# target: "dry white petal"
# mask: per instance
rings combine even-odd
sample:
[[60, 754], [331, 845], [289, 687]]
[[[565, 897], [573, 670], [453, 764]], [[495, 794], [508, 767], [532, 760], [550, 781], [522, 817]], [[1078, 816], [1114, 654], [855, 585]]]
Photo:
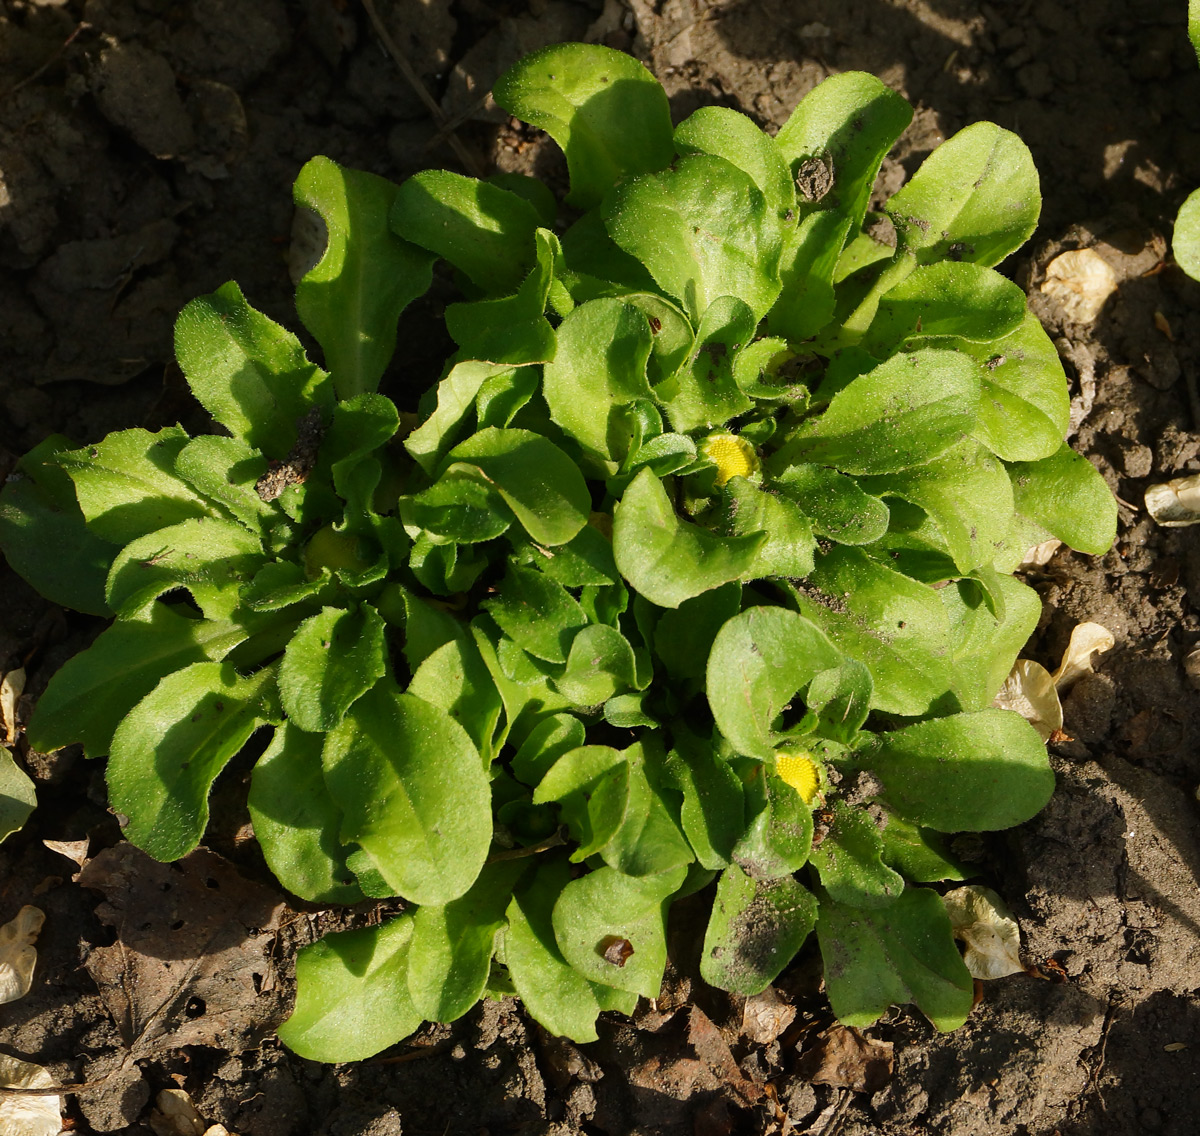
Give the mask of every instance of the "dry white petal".
[[[61, 1097], [54, 1095], [0, 1096], [0, 1132], [7, 1136], [58, 1136], [61, 1130]], [[45, 1088], [55, 1083], [43, 1067], [0, 1053], [0, 1086], [11, 1088]]]
[[1044, 667], [1032, 660], [1018, 659], [993, 702], [993, 706], [1017, 712], [1031, 723], [1044, 741], [1062, 728], [1063, 720], [1061, 703], [1052, 677]]
[[1115, 642], [1112, 633], [1102, 625], [1088, 622], [1076, 625], [1071, 634], [1070, 640], [1059, 667], [1052, 676], [1056, 688], [1061, 695], [1082, 676], [1092, 671], [1092, 656], [1110, 650]]
[[89, 839], [84, 838], [79, 840], [71, 841], [43, 840], [43, 845], [49, 849], [69, 858], [81, 868], [85, 865], [88, 859], [90, 843]]
[[990, 889], [976, 885], [968, 885], [950, 891], [942, 897], [951, 922], [954, 936], [965, 944], [964, 961], [973, 978], [994, 979], [1026, 971], [1019, 958], [1020, 938], [1019, 927], [999, 895]]
[[17, 703], [24, 689], [26, 673], [22, 667], [8, 672], [0, 682], [0, 721], [3, 725], [5, 743], [10, 745], [15, 742], [17, 735]]
[[151, 1113], [149, 1124], [157, 1136], [204, 1136], [206, 1125], [193, 1103], [188, 1093], [183, 1089], [175, 1088], [160, 1091], [156, 1099], [156, 1109]]
[[832, 29], [828, 26], [822, 23], [816, 22], [812, 22], [801, 27], [798, 34], [802, 37], [821, 38], [829, 37], [832, 33]]
[[1107, 300], [1118, 287], [1116, 274], [1108, 263], [1092, 249], [1081, 249], [1062, 253], [1050, 262], [1046, 270], [1046, 279], [1039, 289], [1057, 301], [1069, 319], [1078, 323], [1091, 323], [1096, 319]]
[[1150, 485], [1145, 491], [1144, 498], [1147, 510], [1156, 523], [1163, 527], [1182, 527], [1200, 523], [1200, 473], [1162, 483]]
[[34, 944], [46, 917], [40, 909], [28, 905], [21, 908], [16, 917], [0, 928], [0, 1004], [11, 1002], [27, 994], [30, 988], [37, 957]]
[[1032, 547], [1028, 550], [1018, 567], [1017, 571], [1026, 571], [1032, 568], [1037, 568], [1045, 566], [1061, 546], [1063, 542], [1056, 538], [1052, 538]]

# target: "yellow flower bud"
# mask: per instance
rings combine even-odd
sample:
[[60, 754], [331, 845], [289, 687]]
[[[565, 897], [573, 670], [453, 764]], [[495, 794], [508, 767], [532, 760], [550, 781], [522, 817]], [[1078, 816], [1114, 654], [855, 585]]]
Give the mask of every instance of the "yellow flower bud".
[[805, 750], [783, 751], [777, 754], [776, 771], [781, 779], [797, 791], [806, 804], [812, 803], [820, 787], [820, 775], [817, 765]]
[[717, 468], [716, 481], [719, 486], [723, 486], [731, 478], [736, 476], [749, 477], [758, 472], [760, 465], [756, 453], [751, 445], [736, 435], [725, 433], [710, 435], [701, 446], [702, 452], [714, 462]]

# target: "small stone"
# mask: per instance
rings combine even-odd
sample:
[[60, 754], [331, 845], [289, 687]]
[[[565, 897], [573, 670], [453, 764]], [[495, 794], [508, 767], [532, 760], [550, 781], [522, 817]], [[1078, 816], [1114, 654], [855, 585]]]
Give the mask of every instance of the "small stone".
[[1040, 100], [1048, 96], [1054, 90], [1054, 84], [1049, 65], [1041, 61], [1030, 63], [1020, 68], [1017, 74], [1017, 81], [1028, 98]]

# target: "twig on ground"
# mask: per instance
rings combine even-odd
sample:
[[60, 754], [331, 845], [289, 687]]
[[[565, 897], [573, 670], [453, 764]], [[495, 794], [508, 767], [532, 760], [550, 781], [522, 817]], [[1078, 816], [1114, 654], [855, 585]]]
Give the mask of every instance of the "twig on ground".
[[[362, 0], [363, 5], [379, 38], [395, 62], [401, 73], [427, 108], [440, 131], [447, 131], [446, 118], [440, 107], [430, 94], [419, 76], [409, 62], [379, 16], [373, 0]], [[448, 132], [445, 137], [453, 151], [468, 173], [477, 178], [483, 176], [475, 157], [455, 134]]]

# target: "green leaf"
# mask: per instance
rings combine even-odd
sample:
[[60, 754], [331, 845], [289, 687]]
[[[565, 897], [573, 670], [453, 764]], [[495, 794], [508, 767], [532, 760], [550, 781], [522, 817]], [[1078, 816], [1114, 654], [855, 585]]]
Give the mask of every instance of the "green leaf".
[[0, 746], [0, 842], [22, 828], [37, 805], [34, 781], [18, 767], [8, 747]]
[[746, 116], [726, 107], [706, 106], [696, 110], [675, 129], [674, 145], [680, 155], [707, 154], [722, 158], [736, 166], [750, 177], [766, 199], [768, 207], [782, 220], [785, 214], [795, 206], [796, 195], [791, 173], [778, 146]]
[[[684, 866], [657, 876], [631, 877], [605, 866], [566, 884], [555, 904], [552, 919], [556, 942], [566, 961], [589, 981], [650, 998], [659, 996], [666, 959], [665, 914], [669, 898], [681, 886], [687, 874]], [[605, 949], [624, 938], [634, 951], [621, 966], [605, 958]]]
[[572, 714], [553, 714], [534, 727], [512, 758], [510, 764], [515, 776], [530, 787], [537, 786], [560, 757], [569, 751], [583, 746], [585, 742], [585, 730], [581, 721]]
[[694, 348], [686, 364], [673, 375], [657, 384], [654, 395], [665, 408], [675, 431], [686, 432], [722, 424], [733, 417], [752, 408], [753, 402], [739, 387], [733, 375], [732, 359], [738, 348], [753, 338], [757, 321], [755, 314], [745, 303], [733, 296], [720, 296], [705, 309], [696, 334]]
[[431, 286], [433, 256], [394, 236], [389, 225], [389, 212], [397, 192], [396, 184], [374, 174], [343, 168], [325, 156], [311, 158], [300, 171], [292, 191], [296, 204], [320, 214], [328, 240], [320, 259], [297, 283], [295, 301], [300, 318], [322, 347], [339, 400], [375, 390], [395, 350], [397, 321], [402, 311]]
[[681, 824], [700, 864], [711, 871], [729, 865], [735, 847], [745, 828], [745, 795], [742, 783], [728, 762], [715, 753], [712, 745], [677, 726], [674, 730], [675, 746], [666, 762], [666, 775], [683, 797], [681, 809]]
[[269, 467], [262, 455], [240, 440], [212, 435], [205, 435], [191, 440], [179, 451], [174, 463], [175, 471], [204, 497], [220, 506], [235, 519], [257, 534], [262, 534], [272, 522], [282, 519], [278, 510], [261, 498], [256, 490], [256, 484]]
[[436, 407], [426, 420], [404, 440], [405, 448], [427, 474], [432, 476], [454, 443], [463, 425], [476, 405], [476, 400], [486, 382], [497, 377], [514, 375], [517, 371], [506, 366], [470, 361], [458, 363], [438, 385]]
[[479, 479], [474, 467], [451, 465], [433, 485], [417, 494], [399, 499], [399, 509], [405, 524], [457, 543], [480, 543], [497, 537], [509, 528], [515, 518], [500, 495], [491, 485]]
[[905, 886], [903, 878], [882, 862], [883, 841], [876, 827], [865, 813], [848, 808], [841, 800], [834, 800], [832, 807], [834, 819], [824, 839], [811, 850], [810, 861], [819, 873], [822, 885], [835, 902], [859, 908], [875, 908], [889, 904], [899, 897]]
[[442, 906], [422, 906], [415, 912], [407, 969], [408, 992], [414, 1008], [423, 1019], [450, 1023], [463, 1015], [482, 997], [488, 978], [497, 934], [504, 926], [514, 884], [527, 866], [524, 862], [509, 860], [484, 867], [475, 883], [464, 895]]
[[344, 813], [341, 840], [358, 843], [396, 893], [415, 903], [443, 904], [467, 892], [484, 864], [492, 834], [489, 786], [478, 751], [464, 730], [443, 710], [398, 689], [385, 678], [353, 704], [340, 725], [328, 734], [323, 756], [327, 788]]
[[[1200, 279], [1200, 190], [1196, 190], [1186, 199], [1176, 218], [1172, 243], [1172, 252], [1179, 266], [1194, 279]], [[1200, 16], [1193, 16], [1193, 45], [1199, 41], [1196, 29], [1200, 28]]]
[[[11, 568], [49, 600], [92, 615], [112, 615], [105, 600], [105, 581], [115, 549], [90, 531], [78, 503], [73, 482], [54, 459], [68, 444], [65, 438], [55, 434], [21, 458], [0, 491], [0, 545]], [[64, 548], [72, 549], [70, 557], [61, 555]]]
[[557, 236], [541, 227], [535, 233], [536, 260], [534, 266], [514, 295], [448, 305], [445, 311], [446, 328], [465, 357], [509, 364], [523, 364], [547, 361], [556, 357], [556, 339], [554, 329], [544, 315], [554, 279], [554, 261], [562, 256]]
[[555, 687], [575, 705], [586, 707], [595, 706], [605, 702], [616, 694], [643, 686], [638, 680], [635, 656], [629, 641], [615, 628], [601, 623], [584, 627], [572, 640], [564, 673], [554, 681]]
[[977, 367], [968, 359], [953, 351], [925, 349], [895, 357], [852, 381], [833, 398], [823, 413], [803, 423], [771, 461], [770, 469], [780, 471], [799, 462], [833, 466], [849, 474], [880, 474], [894, 472], [930, 461], [967, 436], [974, 429], [981, 382]]
[[938, 592], [949, 617], [953, 657], [953, 690], [963, 710], [981, 710], [990, 706], [1021, 651], [1036, 628], [1042, 612], [1042, 600], [1033, 589], [1009, 576], [996, 572], [988, 576], [988, 588], [998, 593], [1004, 605], [1000, 618], [990, 611], [987, 594], [978, 580], [960, 580]]
[[707, 665], [707, 696], [716, 724], [738, 753], [771, 760], [778, 735], [774, 733], [778, 717], [796, 695], [819, 672], [838, 666], [842, 655], [818, 627], [802, 616], [781, 607], [752, 607], [727, 621], [716, 636]]
[[900, 247], [914, 254], [920, 265], [957, 259], [992, 267], [1025, 243], [1032, 234], [1040, 212], [1041, 199], [1037, 172], [1027, 146], [1016, 135], [989, 122], [977, 122], [962, 130], [935, 149], [905, 186], [890, 198], [885, 208], [896, 226]]
[[252, 578], [263, 562], [261, 540], [237, 522], [211, 517], [186, 520], [139, 538], [122, 549], [113, 562], [107, 582], [108, 604], [125, 618], [136, 616], [163, 593], [178, 588], [188, 589], [208, 620], [229, 620], [238, 605], [240, 587]]
[[335, 398], [330, 376], [308, 360], [298, 338], [249, 305], [236, 284], [231, 282], [209, 295], [192, 300], [179, 315], [175, 328], [175, 352], [193, 394], [209, 413], [235, 436], [271, 458], [284, 459], [297, 442], [299, 422], [315, 407], [328, 412]]
[[738, 613], [741, 603], [742, 588], [738, 582], [731, 582], [687, 600], [676, 608], [663, 611], [654, 630], [653, 645], [657, 658], [671, 675], [678, 678], [703, 679], [713, 641], [724, 623]]
[[733, 994], [752, 996], [762, 992], [788, 966], [817, 922], [817, 899], [791, 877], [767, 880], [749, 878], [736, 864], [725, 869], [718, 884], [700, 962], [700, 974], [708, 983]]
[[1042, 741], [1032, 726], [1015, 712], [990, 708], [919, 723], [883, 734], [864, 762], [883, 785], [882, 799], [887, 806], [901, 816], [923, 826], [946, 832], [1002, 830], [1027, 821], [1048, 802], [1055, 784]]
[[411, 1002], [406, 981], [408, 952], [413, 932], [413, 916], [407, 912], [378, 925], [330, 934], [300, 952], [296, 962], [297, 1002], [291, 1016], [278, 1028], [279, 1039], [301, 1057], [322, 1062], [362, 1061], [413, 1033], [423, 1022]]
[[818, 736], [847, 745], [853, 745], [869, 711], [873, 690], [871, 675], [866, 666], [857, 659], [844, 658], [838, 666], [818, 673], [811, 682], [805, 695], [805, 702], [814, 716], [813, 730]]
[[190, 518], [213, 516], [216, 511], [175, 472], [175, 460], [188, 442], [188, 435], [180, 426], [166, 428], [155, 434], [139, 428], [112, 433], [97, 445], [57, 453], [56, 460], [74, 481], [76, 496], [91, 531], [105, 540], [122, 545], [154, 531]]
[[479, 428], [491, 426], [502, 428], [507, 427], [538, 390], [540, 383], [540, 375], [535, 367], [523, 367], [504, 371], [487, 379], [480, 388], [476, 398], [476, 414]]
[[936, 523], [959, 570], [964, 573], [992, 562], [1011, 525], [1014, 505], [1012, 484], [1004, 466], [976, 443], [969, 439], [926, 464], [881, 477], [866, 477], [859, 483], [868, 493], [897, 496], [919, 505]]
[[286, 722], [277, 728], [272, 741], [254, 768], [247, 802], [255, 834], [271, 871], [283, 886], [302, 899], [321, 904], [353, 904], [362, 900], [363, 894], [346, 862], [347, 850], [338, 839], [343, 814], [325, 788], [321, 756], [324, 739], [320, 734], [307, 733]]
[[1082, 552], [1099, 555], [1108, 550], [1116, 536], [1117, 508], [1115, 499], [1097, 470], [1087, 459], [1076, 453], [1065, 442], [1053, 456], [1036, 462], [1018, 462], [1009, 466], [1017, 512], [1031, 519], [1071, 547]]
[[452, 449], [449, 458], [475, 466], [486, 480], [495, 487], [533, 540], [538, 543], [553, 546], [568, 543], [582, 528], [590, 515], [591, 499], [585, 481], [575, 462], [546, 438], [527, 430], [486, 428]]
[[675, 608], [686, 600], [741, 577], [751, 568], [765, 535], [723, 538], [678, 518], [664, 487], [647, 467], [633, 479], [616, 510], [613, 533], [614, 559], [624, 578], [649, 601], [662, 607]]
[[116, 621], [99, 636], [89, 648], [69, 660], [53, 677], [36, 706], [27, 731], [32, 745], [45, 753], [79, 741], [90, 758], [108, 754], [115, 730], [128, 712], [153, 690], [161, 678], [196, 662], [219, 661], [250, 633], [241, 623], [219, 622], [191, 618], [164, 603], [155, 603], [138, 619]]
[[834, 470], [819, 465], [794, 464], [780, 470], [770, 485], [798, 505], [802, 513], [811, 519], [814, 531], [834, 539], [843, 544], [871, 544], [881, 538], [888, 529], [889, 509], [880, 498], [868, 495], [855, 480]]
[[621, 579], [614, 563], [611, 541], [590, 522], [570, 541], [551, 550], [532, 549], [531, 562], [539, 565], [545, 575], [567, 587], [618, 585]]
[[495, 185], [444, 170], [425, 170], [407, 179], [397, 189], [390, 215], [391, 228], [402, 238], [445, 259], [489, 295], [515, 294], [536, 262], [534, 232], [541, 226], [537, 211], [527, 200]]
[[874, 680], [873, 707], [900, 715], [925, 715], [948, 692], [952, 679], [949, 628], [946, 614], [935, 590], [888, 568], [856, 548], [834, 547], [827, 555], [819, 556], [813, 573], [795, 594], [800, 612], [819, 627], [849, 655], [866, 664]]
[[814, 825], [810, 808], [792, 786], [782, 780], [770, 766], [754, 764], [744, 778], [747, 824], [745, 831], [734, 848], [731, 859], [755, 879], [769, 879], [787, 876], [797, 871], [807, 863], [811, 850]]
[[[516, 890], [507, 911], [508, 925], [504, 945], [504, 958], [517, 992], [528, 1012], [552, 1034], [568, 1037], [577, 1042], [596, 1041], [595, 1021], [600, 1009], [607, 1009], [615, 991], [587, 980], [564, 959], [555, 938], [552, 916], [555, 902], [570, 880], [570, 869], [566, 859], [540, 859], [535, 875]], [[632, 1005], [626, 1005], [626, 1012], [632, 1012]]]
[[590, 452], [605, 460], [620, 461], [625, 455], [629, 441], [619, 409], [635, 399], [653, 397], [645, 372], [653, 338], [646, 316], [641, 311], [615, 298], [599, 298], [578, 306], [558, 327], [556, 358], [544, 368], [542, 392], [549, 407], [552, 420]]
[[670, 170], [619, 182], [606, 198], [603, 210], [606, 226], [615, 243], [643, 263], [666, 294], [680, 302], [696, 324], [716, 298], [736, 295], [760, 318], [779, 295], [778, 265], [782, 249], [781, 226], [750, 177], [725, 159], [705, 154], [680, 158]]
[[606, 191], [621, 179], [666, 168], [674, 158], [669, 104], [662, 86], [635, 58], [599, 45], [566, 43], [549, 46], [524, 57], [502, 75], [493, 88], [493, 97], [507, 112], [551, 134], [567, 158], [571, 187], [566, 202], [582, 211], [598, 206]]
[[525, 650], [539, 658], [552, 663], [565, 663], [571, 640], [589, 623], [585, 612], [567, 590], [540, 572], [511, 563], [494, 597], [481, 602], [480, 607], [488, 611], [501, 629]]
[[1188, 13], [1188, 36], [1196, 53], [1200, 58], [1200, 0], [1189, 0]]
[[203, 661], [168, 674], [124, 717], [113, 736], [107, 774], [112, 809], [130, 817], [124, 836], [154, 858], [166, 863], [184, 856], [198, 844], [208, 823], [208, 793], [217, 775], [262, 724], [279, 720], [273, 667], [241, 677], [229, 662]]
[[947, 261], [918, 268], [882, 295], [874, 318], [862, 341], [862, 346], [877, 357], [889, 354], [899, 345], [913, 339], [925, 340], [941, 337], [957, 337], [970, 342], [990, 342], [1005, 337], [1020, 327], [1027, 316], [1025, 294], [1021, 288], [992, 269], [968, 262], [955, 263]]
[[977, 359], [982, 367], [982, 394], [974, 437], [1004, 461], [1028, 461], [1052, 456], [1058, 450], [1068, 429], [1070, 406], [1069, 390], [1057, 351], [1036, 316], [1027, 312], [1020, 327], [998, 342], [973, 344], [963, 340], [959, 348]]
[[762, 532], [767, 537], [745, 579], [754, 579], [773, 576], [806, 577], [813, 568], [813, 554], [816, 544], [812, 534], [812, 524], [791, 499], [762, 491], [743, 477], [734, 477], [726, 485], [725, 507], [728, 511], [730, 531], [736, 536], [745, 536]]
[[533, 793], [533, 804], [538, 805], [554, 802], [560, 806], [560, 814], [579, 846], [571, 855], [571, 862], [578, 863], [604, 848], [615, 835], [623, 820], [629, 791], [630, 765], [625, 755], [609, 746], [586, 745], [563, 754], [547, 772]]
[[884, 862], [898, 871], [909, 880], [916, 882], [938, 882], [948, 880], [965, 880], [969, 874], [949, 853], [945, 846], [945, 838], [939, 833], [914, 825], [891, 813], [883, 810], [884, 822], [881, 832]]
[[843, 1024], [860, 1030], [874, 1023], [891, 1005], [913, 1001], [940, 1031], [954, 1030], [964, 1022], [973, 1005], [974, 984], [954, 941], [948, 916], [938, 894], [928, 889], [911, 887], [892, 903], [877, 909], [850, 907], [822, 897], [816, 929], [825, 966], [825, 982], [834, 1012]]
[[[618, 247], [609, 235], [599, 209], [594, 209], [586, 213], [567, 229], [562, 237], [563, 263], [556, 266], [556, 276], [568, 287], [574, 302], [579, 303], [602, 296], [616, 296], [629, 301], [634, 294], [650, 295], [655, 293], [656, 287], [654, 279], [638, 259]], [[673, 311], [679, 311], [662, 297], [655, 297]]]
[[375, 684], [388, 670], [384, 621], [374, 607], [364, 603], [355, 610], [326, 607], [300, 625], [284, 651], [279, 670], [279, 686], [282, 705], [291, 723], [300, 729], [316, 733], [332, 730], [339, 724], [353, 703]]
[[487, 765], [494, 755], [493, 742], [502, 710], [501, 698], [474, 642], [464, 633], [439, 647], [427, 656], [416, 670], [408, 689], [409, 693], [445, 710], [465, 729]]

